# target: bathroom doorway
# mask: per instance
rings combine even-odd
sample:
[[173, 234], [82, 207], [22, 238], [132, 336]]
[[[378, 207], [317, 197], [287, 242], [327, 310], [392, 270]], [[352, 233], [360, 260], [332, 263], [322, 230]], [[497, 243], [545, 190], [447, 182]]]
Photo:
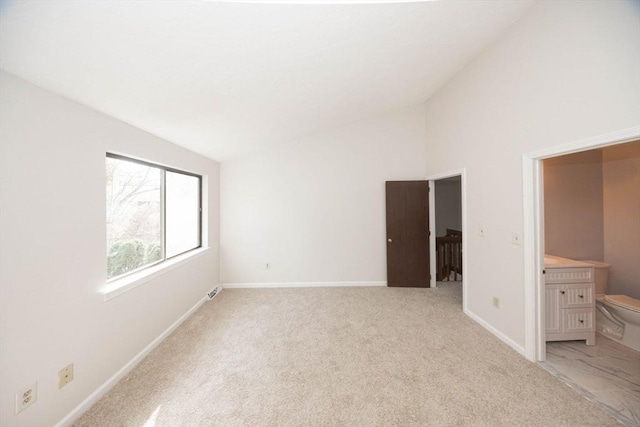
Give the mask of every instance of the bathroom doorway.
[[[640, 139], [640, 127], [635, 127], [530, 153], [523, 155], [524, 230], [525, 330], [525, 354], [530, 360], [540, 362], [547, 370], [572, 387], [576, 391], [601, 404], [602, 408], [626, 425], [637, 425], [640, 421], [640, 414], [636, 408], [640, 408], [638, 397], [619, 387], [621, 380], [614, 378], [602, 378], [625, 370], [612, 367], [598, 366], [599, 361], [609, 361], [615, 358], [604, 356], [609, 351], [615, 352], [621, 363], [631, 367], [639, 365], [638, 353], [611, 340], [600, 336], [596, 336], [596, 346], [586, 346], [583, 341], [561, 341], [549, 343], [550, 350], [560, 359], [561, 364], [564, 360], [567, 370], [554, 370], [547, 360], [547, 345], [545, 338], [545, 266], [544, 262], [545, 246], [545, 205], [551, 200], [545, 200], [544, 187], [544, 163], [545, 159], [625, 144]], [[583, 370], [588, 365], [594, 365], [596, 369], [589, 373]], [[579, 379], [588, 380], [590, 384], [581, 384]], [[595, 392], [605, 391], [604, 396], [599, 396]], [[589, 389], [589, 385], [594, 385], [599, 390]]]
[[597, 136], [529, 153], [523, 155], [524, 230], [523, 246], [524, 250], [525, 314], [525, 356], [532, 361], [544, 361], [546, 357], [545, 327], [544, 316], [545, 312], [544, 283], [544, 255], [545, 251], [544, 230], [544, 189], [543, 160], [551, 158], [640, 140], [640, 127], [635, 127]]
[[[628, 310], [628, 317], [621, 306], [607, 304], [607, 298], [613, 298], [614, 304], [618, 297], [640, 300], [640, 159], [640, 140], [543, 159], [544, 241], [546, 265], [545, 305], [546, 311], [546, 361], [542, 366], [576, 390], [602, 404], [614, 416], [625, 425], [636, 425], [640, 418], [640, 396], [636, 391], [640, 374], [640, 334], [636, 333], [640, 317], [635, 311]], [[554, 278], [560, 274], [575, 274], [593, 267], [590, 278], [595, 284], [554, 285]], [[591, 302], [578, 308], [555, 310], [554, 300], [569, 300], [568, 295], [572, 288], [581, 299], [572, 303], [572, 307], [580, 306], [579, 302]], [[559, 332], [555, 327], [556, 320], [565, 329], [573, 328], [573, 333]], [[584, 316], [582, 323], [571, 326], [571, 316]], [[557, 269], [558, 266], [577, 265], [567, 270]], [[561, 296], [559, 286], [566, 286], [568, 291]], [[636, 316], [636, 321], [624, 322], [626, 318]], [[556, 312], [564, 312], [564, 322], [561, 315], [556, 317]], [[581, 327], [592, 332], [577, 332]]]
[[465, 207], [465, 170], [458, 170], [429, 177], [430, 187], [430, 203], [432, 207], [429, 220], [431, 225], [430, 243], [431, 287], [449, 287], [460, 293], [462, 300], [462, 309], [466, 311], [466, 293], [464, 284], [466, 275], [465, 241], [466, 237], [464, 232], [466, 220]]

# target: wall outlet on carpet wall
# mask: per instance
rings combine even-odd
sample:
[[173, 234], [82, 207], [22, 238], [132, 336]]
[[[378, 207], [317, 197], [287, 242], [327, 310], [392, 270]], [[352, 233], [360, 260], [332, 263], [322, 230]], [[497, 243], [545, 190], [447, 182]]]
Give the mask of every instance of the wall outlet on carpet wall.
[[66, 385], [73, 380], [74, 376], [73, 362], [60, 370], [58, 374], [58, 388], [60, 389]]
[[17, 414], [26, 408], [34, 403], [37, 399], [37, 382], [18, 391], [15, 396], [15, 413]]
[[520, 233], [512, 233], [511, 239], [511, 243], [514, 245], [519, 246], [521, 245], [521, 238], [519, 234]]
[[493, 307], [498, 308], [500, 307], [500, 302], [499, 298], [494, 296], [493, 299]]

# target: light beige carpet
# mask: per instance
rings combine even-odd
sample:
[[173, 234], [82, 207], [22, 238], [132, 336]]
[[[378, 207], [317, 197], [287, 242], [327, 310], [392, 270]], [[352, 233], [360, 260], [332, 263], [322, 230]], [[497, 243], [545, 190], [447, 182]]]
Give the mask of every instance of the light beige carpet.
[[377, 288], [226, 289], [215, 299], [207, 303], [150, 354], [134, 371], [77, 421], [76, 426], [300, 426], [616, 426], [615, 420], [542, 369], [516, 353], [462, 313], [459, 284], [452, 283], [433, 290]]

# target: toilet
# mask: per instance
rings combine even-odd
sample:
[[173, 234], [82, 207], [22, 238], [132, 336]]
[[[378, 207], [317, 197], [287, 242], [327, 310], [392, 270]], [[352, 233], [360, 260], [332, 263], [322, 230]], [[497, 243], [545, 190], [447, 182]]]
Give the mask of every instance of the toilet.
[[609, 295], [606, 293], [607, 289], [608, 271], [612, 264], [596, 261], [582, 261], [592, 266], [594, 269], [596, 300], [596, 328], [598, 332], [607, 337], [613, 339], [626, 346], [640, 352], [640, 300], [624, 295]]

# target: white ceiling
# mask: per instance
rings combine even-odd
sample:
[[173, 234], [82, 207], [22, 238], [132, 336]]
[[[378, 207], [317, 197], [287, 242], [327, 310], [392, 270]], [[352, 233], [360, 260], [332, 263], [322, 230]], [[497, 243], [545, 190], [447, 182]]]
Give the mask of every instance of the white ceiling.
[[447, 1], [381, 4], [262, 4], [198, 1], [15, 1], [4, 1], [0, 13], [0, 67], [11, 73], [218, 161], [225, 161], [290, 140], [395, 109], [424, 102], [429, 96], [531, 6], [532, 1]]

